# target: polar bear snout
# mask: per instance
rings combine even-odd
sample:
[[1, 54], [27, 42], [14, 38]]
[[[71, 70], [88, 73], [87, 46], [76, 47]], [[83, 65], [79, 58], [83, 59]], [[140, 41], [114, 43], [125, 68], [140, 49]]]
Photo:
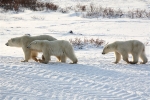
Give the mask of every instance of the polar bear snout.
[[30, 45], [28, 45], [27, 48], [30, 48]]
[[104, 50], [102, 52], [103, 55], [106, 54]]
[[30, 46], [27, 46], [27, 48], [30, 48]]
[[7, 46], [8, 46], [8, 43], [4, 44]]
[[106, 53], [102, 52], [103, 55]]

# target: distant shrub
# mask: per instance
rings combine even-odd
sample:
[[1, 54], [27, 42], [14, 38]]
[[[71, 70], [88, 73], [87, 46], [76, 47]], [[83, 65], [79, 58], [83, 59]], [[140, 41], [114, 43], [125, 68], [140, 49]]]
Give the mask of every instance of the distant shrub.
[[86, 11], [86, 5], [81, 5], [79, 2], [76, 6], [76, 7], [78, 10], [79, 11]]
[[20, 7], [23, 7], [28, 8], [32, 10], [35, 10], [36, 6], [36, 4], [37, 0], [1, 0], [0, 2], [1, 6], [0, 7], [1, 7], [6, 10], [11, 10], [18, 11]]
[[137, 10], [128, 11], [128, 14], [127, 14], [129, 18], [150, 18], [150, 11], [148, 12], [145, 10], [135, 9]]
[[24, 8], [25, 8], [35, 11], [40, 11], [45, 10], [46, 7], [46, 10], [57, 10], [58, 9], [58, 5], [56, 5], [52, 3], [46, 3], [40, 2], [36, 0], [0, 0], [0, 7], [6, 10], [10, 10], [19, 11], [19, 9]]
[[[138, 9], [132, 10], [130, 10], [126, 12], [124, 12], [120, 9], [114, 9], [109, 7], [105, 7], [105, 8], [92, 3], [89, 5], [83, 5], [79, 3], [74, 7], [71, 6], [73, 5], [69, 5], [69, 7], [60, 8], [59, 6], [51, 2], [44, 2], [37, 0], [0, 0], [0, 9], [1, 7], [4, 11], [2, 12], [4, 12], [8, 10], [12, 10], [18, 12], [23, 10], [23, 8], [28, 9], [35, 11], [40, 11], [47, 10], [47, 11], [51, 10], [55, 11], [58, 10], [59, 12], [66, 13], [70, 11], [70, 10], [74, 10], [76, 12], [76, 16], [77, 15], [82, 14], [84, 16], [82, 17], [91, 18], [100, 18], [98, 17], [107, 18], [133, 18], [131, 19], [138, 18], [146, 18], [150, 19], [150, 11]], [[58, 9], [59, 7], [59, 11]], [[79, 11], [79, 14], [78, 13]]]
[[[120, 18], [124, 17], [131, 18], [150, 18], [150, 11], [142, 10], [138, 9], [126, 12], [124, 12], [120, 9], [117, 10], [109, 7], [103, 8], [105, 7], [97, 6], [91, 3], [88, 7], [87, 5], [85, 9], [87, 10], [83, 11], [86, 13], [83, 13], [83, 17], [92, 17], [92, 18], [94, 17], [99, 18], [97, 17], [110, 18]], [[81, 5], [77, 5], [81, 7], [83, 6]]]
[[46, 3], [45, 5], [47, 10], [57, 10], [58, 9], [58, 5], [56, 5], [52, 3]]
[[91, 38], [91, 39], [84, 38], [84, 39], [79, 38], [75, 38], [73, 39], [69, 39], [69, 41], [73, 46], [78, 48], [81, 49], [85, 46], [89, 45], [92, 46], [90, 45], [97, 47], [101, 46], [106, 43], [105, 42], [105, 41], [98, 38], [96, 39]]

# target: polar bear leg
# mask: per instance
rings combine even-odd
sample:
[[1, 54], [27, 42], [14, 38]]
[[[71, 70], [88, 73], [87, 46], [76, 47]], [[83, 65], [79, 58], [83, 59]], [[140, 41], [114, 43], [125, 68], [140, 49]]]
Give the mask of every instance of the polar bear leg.
[[42, 60], [45, 60], [44, 55], [42, 55]]
[[138, 53], [134, 52], [133, 54], [132, 52], [133, 59], [132, 63], [130, 60], [130, 64], [137, 64], [138, 63], [139, 55]]
[[148, 62], [148, 60], [145, 54], [145, 52], [142, 52], [140, 56], [140, 58], [144, 61], [139, 63], [141, 64], [144, 64]]
[[31, 58], [37, 62], [38, 62], [38, 59], [36, 58], [38, 54], [36, 51], [31, 51]]
[[50, 59], [50, 55], [45, 53], [43, 53], [42, 58], [43, 59], [38, 61], [41, 63], [43, 63], [47, 64], [48, 63]]
[[76, 64], [78, 60], [77, 59], [74, 54], [67, 54], [67, 56], [71, 61], [72, 59], [72, 63], [69, 64]]
[[[44, 55], [42, 55], [42, 59], [38, 59], [38, 60], [40, 63], [44, 63], [45, 62], [45, 58]], [[49, 62], [51, 59], [51, 57], [49, 57]]]
[[61, 57], [60, 55], [60, 61], [64, 63], [66, 63], [66, 55], [62, 55]]
[[114, 63], [118, 63], [119, 62], [121, 58], [121, 54], [120, 54], [117, 52], [115, 52], [116, 60]]
[[39, 62], [41, 63], [45, 61], [44, 55], [42, 55], [42, 59], [38, 59]]
[[71, 47], [69, 52], [67, 52], [67, 49], [65, 52], [67, 57], [71, 60], [72, 60], [72, 63], [69, 64], [76, 64], [78, 61], [73, 51], [73, 48]]
[[28, 62], [29, 58], [30, 60], [31, 54], [31, 50], [24, 47], [25, 48], [22, 48], [24, 52], [25, 58], [26, 59], [20, 62]]
[[128, 64], [129, 62], [128, 57], [128, 53], [123, 53], [122, 55], [124, 62], [125, 60]]
[[62, 60], [61, 59], [60, 56], [56, 56], [58, 60], [58, 62]]

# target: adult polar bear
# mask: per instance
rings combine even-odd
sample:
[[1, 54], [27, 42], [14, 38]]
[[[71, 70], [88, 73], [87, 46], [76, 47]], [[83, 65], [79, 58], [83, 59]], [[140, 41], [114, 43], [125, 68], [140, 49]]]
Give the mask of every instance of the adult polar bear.
[[50, 56], [55, 56], [59, 59], [58, 60], [65, 63], [66, 61], [66, 59], [67, 57], [72, 60], [72, 64], [78, 63], [76, 62], [78, 61], [74, 53], [73, 47], [72, 46], [68, 41], [62, 40], [49, 41], [45, 40], [36, 40], [32, 42], [28, 45], [27, 49], [28, 48], [29, 48], [33, 50], [40, 51], [38, 52], [43, 52], [43, 57], [42, 57], [43, 59], [39, 61], [42, 63], [48, 63], [50, 59]]
[[25, 58], [26, 59], [21, 62], [29, 62], [27, 61], [31, 58], [36, 61], [38, 61], [38, 59], [36, 58], [38, 54], [38, 52], [34, 50], [28, 49], [27, 47], [32, 41], [37, 40], [47, 40], [52, 41], [57, 39], [53, 37], [48, 35], [44, 35], [34, 36], [24, 35], [24, 36], [12, 38], [9, 40], [8, 41], [5, 45], [7, 46], [16, 47], [21, 47], [23, 50]]
[[[139, 57], [144, 61], [140, 63], [143, 64], [147, 63], [148, 60], [145, 54], [145, 47], [143, 43], [137, 40], [130, 40], [128, 41], [117, 41], [113, 43], [107, 45], [103, 50], [102, 54], [105, 54], [111, 52], [115, 52], [116, 60], [114, 63], [118, 63], [120, 61], [121, 57], [122, 54], [122, 56], [124, 61], [128, 62], [126, 63], [134, 64], [138, 63]], [[133, 56], [133, 60], [132, 62], [128, 60], [128, 54], [131, 54]]]

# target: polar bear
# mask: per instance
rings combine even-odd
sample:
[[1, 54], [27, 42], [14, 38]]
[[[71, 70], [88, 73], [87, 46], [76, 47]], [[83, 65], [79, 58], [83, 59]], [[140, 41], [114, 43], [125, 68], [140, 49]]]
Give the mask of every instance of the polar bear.
[[49, 41], [45, 40], [36, 40], [32, 42], [26, 47], [29, 48], [32, 50], [35, 50], [39, 52], [43, 52], [43, 57], [42, 57], [43, 59], [39, 61], [42, 63], [48, 63], [50, 59], [50, 56], [56, 56], [60, 62], [64, 62], [65, 64], [67, 56], [71, 61], [72, 59], [72, 64], [74, 64], [78, 62], [78, 61], [74, 53], [73, 47], [72, 46], [68, 41], [62, 40]]
[[26, 59], [21, 62], [29, 62], [27, 61], [31, 58], [36, 61], [38, 61], [38, 59], [36, 58], [38, 54], [37, 51], [29, 49], [27, 47], [32, 41], [37, 40], [47, 40], [52, 41], [57, 39], [53, 37], [48, 35], [42, 35], [36, 36], [24, 35], [24, 36], [12, 38], [8, 40], [8, 42], [4, 45], [12, 47], [21, 47], [23, 50], [25, 58]]
[[[130, 40], [128, 41], [117, 41], [107, 45], [108, 46], [105, 46], [102, 52], [102, 54], [105, 54], [110, 52], [114, 52], [116, 57], [116, 61], [113, 63], [118, 63], [120, 61], [121, 57], [122, 54], [122, 56], [124, 61], [128, 62], [126, 63], [134, 64], [138, 63], [139, 57], [141, 58], [143, 62], [140, 63], [143, 64], [144, 64], [148, 62], [148, 60], [145, 54], [145, 47], [143, 43], [137, 40]], [[129, 61], [128, 58], [128, 54], [131, 54], [133, 57], [133, 61]]]

